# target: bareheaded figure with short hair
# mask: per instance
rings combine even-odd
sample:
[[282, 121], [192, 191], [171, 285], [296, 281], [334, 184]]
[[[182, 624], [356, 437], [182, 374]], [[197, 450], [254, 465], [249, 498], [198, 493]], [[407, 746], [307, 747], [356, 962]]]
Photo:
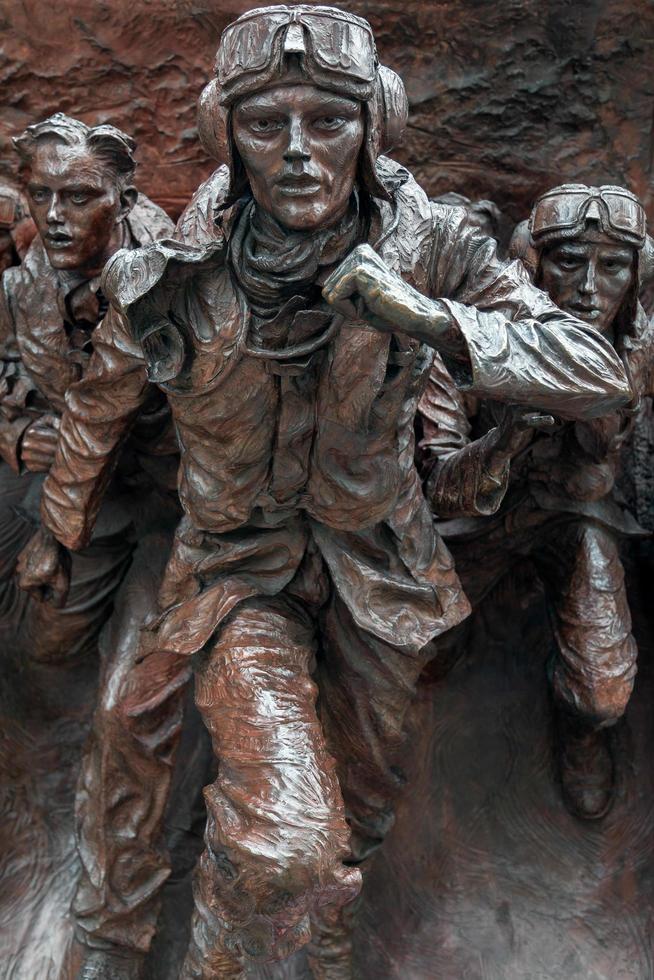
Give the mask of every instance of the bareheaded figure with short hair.
[[[23, 554], [24, 584], [47, 591], [56, 574], [58, 548], [83, 548], [91, 531], [107, 474], [151, 381], [168, 394], [181, 449], [179, 488], [184, 510], [159, 596], [160, 615], [147, 623], [125, 688], [114, 691], [124, 766], [88, 774], [84, 811], [89, 846], [75, 909], [89, 949], [84, 978], [137, 976], [156, 925], [160, 889], [170, 867], [162, 843], [162, 819], [177, 733], [166, 721], [193, 666], [196, 699], [219, 760], [217, 779], [206, 789], [206, 847], [197, 868], [192, 936], [182, 974], [183, 978], [242, 978], [250, 962], [281, 959], [307, 943], [315, 977], [351, 977], [349, 921], [365, 863], [392, 826], [394, 800], [407, 782], [400, 763], [403, 722], [429, 651], [427, 641], [465, 618], [468, 608], [449, 555], [439, 539], [414, 466], [413, 419], [435, 349], [448, 357], [459, 380], [479, 393], [574, 418], [594, 417], [628, 402], [631, 393], [618, 354], [594, 329], [556, 308], [519, 267], [498, 262], [494, 243], [468, 226], [465, 211], [432, 204], [408, 172], [381, 154], [400, 136], [408, 107], [400, 78], [379, 64], [369, 23], [335, 8], [297, 5], [263, 8], [245, 14], [225, 30], [217, 55], [217, 75], [201, 99], [200, 133], [215, 148], [221, 141], [230, 161], [201, 187], [178, 227], [179, 239], [116, 255], [102, 279], [113, 307], [100, 330], [90, 371], [69, 399], [57, 456], [44, 488], [41, 531]], [[112, 827], [105, 817], [115, 799], [124, 801]]]
[[[134, 185], [135, 145], [131, 138], [111, 125], [89, 126], [60, 112], [31, 126], [13, 141], [20, 158], [24, 192], [37, 232], [21, 264], [5, 271], [0, 289], [0, 502], [0, 624], [9, 631], [13, 648], [36, 663], [71, 663], [94, 649], [133, 552], [131, 490], [120, 493], [120, 469], [116, 475], [90, 550], [74, 557], [70, 593], [66, 610], [32, 601], [17, 586], [14, 574], [17, 558], [39, 518], [40, 493], [44, 478], [54, 459], [60, 421], [70, 387], [84, 376], [92, 353], [95, 330], [109, 307], [100, 288], [100, 275], [107, 260], [119, 249], [144, 245], [172, 231], [172, 224], [163, 211], [145, 198], [138, 199]], [[150, 438], [170, 425], [164, 399], [154, 396], [142, 410], [130, 444], [134, 451], [140, 434]], [[132, 472], [137, 461], [132, 451], [129, 466]]]
[[632, 388], [632, 402], [598, 419], [555, 422], [486, 402], [468, 419], [464, 403], [441, 365], [435, 363], [419, 411], [426, 492], [473, 608], [508, 574], [527, 559], [534, 564], [545, 591], [556, 641], [556, 652], [549, 665], [549, 677], [557, 714], [556, 754], [564, 802], [572, 813], [583, 819], [599, 819], [608, 812], [614, 797], [615, 772], [610, 729], [623, 715], [633, 687], [637, 656], [619, 551], [621, 539], [645, 535], [616, 489], [624, 447], [630, 437], [641, 399], [654, 393], [654, 330], [638, 301], [641, 263], [647, 240], [645, 212], [635, 195], [621, 187], [568, 184], [551, 189], [536, 202], [528, 222], [518, 225], [511, 244], [511, 254], [522, 259], [534, 280], [565, 313], [580, 318], [610, 342], [625, 365]]

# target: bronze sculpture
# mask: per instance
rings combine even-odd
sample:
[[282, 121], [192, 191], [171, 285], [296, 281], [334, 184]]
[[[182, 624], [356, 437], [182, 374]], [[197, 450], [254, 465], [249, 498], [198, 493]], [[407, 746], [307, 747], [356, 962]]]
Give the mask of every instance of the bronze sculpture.
[[614, 766], [607, 730], [622, 716], [633, 686], [637, 656], [619, 551], [619, 538], [644, 534], [615, 489], [621, 455], [641, 399], [653, 393], [654, 331], [638, 301], [641, 257], [646, 241], [645, 215], [639, 200], [623, 188], [562, 185], [546, 193], [536, 202], [528, 224], [517, 229], [511, 251], [522, 258], [535, 280], [563, 310], [595, 326], [617, 348], [632, 384], [633, 402], [599, 419], [559, 423], [551, 427], [486, 402], [476, 407], [472, 424], [442, 365], [436, 364], [421, 407], [427, 493], [452, 552], [466, 593], [475, 608], [500, 580], [527, 557], [534, 562], [547, 592], [558, 652], [551, 665], [551, 685], [557, 709], [558, 763], [564, 799], [573, 814], [593, 820], [605, 816], [613, 798]]
[[[171, 224], [163, 212], [145, 198], [139, 202], [132, 181], [135, 165], [132, 139], [110, 126], [90, 127], [61, 113], [30, 127], [14, 141], [22, 163], [28, 203], [38, 232], [22, 263], [4, 273], [0, 298], [0, 330], [3, 356], [0, 383], [0, 451], [2, 455], [2, 575], [0, 579], [3, 608], [14, 621], [13, 638], [29, 658], [44, 663], [71, 662], [92, 650], [132, 556], [131, 509], [125, 490], [111, 494], [89, 551], [73, 559], [72, 588], [66, 610], [31, 602], [17, 588], [12, 573], [16, 558], [37, 522], [42, 479], [52, 463], [60, 418], [69, 386], [83, 375], [91, 356], [94, 330], [108, 306], [99, 288], [99, 276], [106, 261], [118, 248], [138, 246], [170, 230]], [[157, 430], [167, 427], [165, 407], [152, 399], [142, 422], [142, 438], [154, 445], [139, 449], [133, 441], [132, 454], [156, 452]], [[126, 470], [136, 466], [133, 458]]]
[[[218, 780], [204, 792], [208, 803], [207, 847], [198, 872], [194, 929], [184, 976], [241, 976], [243, 958], [278, 958], [311, 939], [314, 970], [347, 970], [348, 949], [341, 912], [361, 887], [357, 866], [384, 839], [404, 776], [394, 763], [406, 709], [432, 637], [458, 623], [468, 610], [449, 556], [435, 534], [413, 462], [413, 416], [435, 349], [442, 351], [457, 379], [477, 393], [576, 418], [592, 418], [629, 401], [629, 387], [613, 347], [573, 317], [563, 314], [519, 272], [496, 261], [493, 243], [475, 234], [459, 210], [433, 206], [405, 170], [378, 154], [402, 119], [402, 89], [398, 78], [378, 67], [367, 22], [332, 8], [279, 7], [250, 12], [225, 31], [218, 55], [218, 78], [205, 100], [224, 111], [231, 167], [211, 178], [179, 226], [180, 238], [114, 257], [103, 279], [113, 307], [95, 338], [92, 366], [72, 391], [43, 498], [43, 529], [22, 556], [22, 582], [34, 590], [64, 591], [58, 541], [76, 551], [88, 540], [116, 454], [153, 381], [169, 396], [182, 452], [180, 489], [184, 510], [160, 595], [161, 616], [149, 623], [118, 709], [138, 772], [147, 772], [148, 806], [124, 817], [134, 878], [130, 902], [104, 909], [102, 890], [85, 881], [90, 942], [98, 947], [85, 976], [136, 975], [154, 929], [157, 892], [167, 872], [158, 836], [176, 730], [166, 725], [194, 660], [197, 698], [221, 764]], [[320, 717], [316, 714], [314, 672], [320, 692]]]
[[450, 191], [432, 198], [432, 202], [463, 208], [468, 212], [470, 222], [485, 236], [494, 238], [498, 244], [498, 253], [503, 259], [506, 255], [509, 242], [513, 228], [508, 219], [493, 201], [484, 199], [474, 201], [462, 194]]
[[8, 268], [21, 262], [25, 255], [36, 233], [36, 228], [30, 215], [26, 199], [20, 190], [11, 182], [0, 179], [0, 275]]
[[[143, 539], [156, 523], [146, 507], [158, 507], [157, 519], [162, 529], [167, 514], [173, 527], [178, 516], [173, 492], [154, 493], [167, 481], [174, 487], [176, 448], [171, 438], [169, 415], [164, 398], [150, 398], [125, 446], [90, 546], [72, 559], [67, 607], [36, 602], [17, 587], [14, 573], [17, 557], [38, 522], [40, 492], [45, 474], [52, 462], [59, 423], [70, 384], [84, 375], [92, 352], [94, 332], [107, 307], [98, 279], [106, 258], [120, 247], [136, 247], [172, 230], [172, 224], [162, 210], [137, 192], [132, 183], [135, 167], [133, 140], [110, 125], [92, 127], [60, 113], [28, 128], [16, 141], [27, 198], [38, 232], [20, 264], [4, 273], [0, 295], [0, 334], [2, 341], [0, 372], [0, 619], [5, 672], [18, 662], [34, 701], [42, 697], [42, 688], [69, 689], [72, 672], [88, 671], [105, 639], [106, 667], [115, 675], [115, 660], [139, 624], [132, 621], [148, 597], [148, 574], [155, 574], [156, 561], [144, 566]], [[103, 626], [114, 610], [110, 633], [103, 635]], [[165, 550], [168, 539], [160, 532], [159, 546]], [[140, 575], [138, 591], [133, 586], [134, 575]], [[89, 744], [86, 754], [93, 757], [94, 746]]]

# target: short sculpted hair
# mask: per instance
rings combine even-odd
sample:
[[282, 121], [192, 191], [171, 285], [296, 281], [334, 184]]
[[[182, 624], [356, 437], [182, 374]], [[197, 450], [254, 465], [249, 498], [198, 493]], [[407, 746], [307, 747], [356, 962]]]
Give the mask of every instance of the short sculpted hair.
[[112, 171], [120, 188], [126, 187], [132, 181], [136, 166], [134, 155], [136, 144], [132, 138], [112, 125], [89, 126], [78, 120], [61, 113], [56, 113], [47, 119], [29, 126], [21, 135], [13, 139], [13, 144], [21, 159], [22, 168], [29, 167], [37, 147], [42, 142], [49, 140], [59, 141], [69, 146], [80, 146], [90, 149]]

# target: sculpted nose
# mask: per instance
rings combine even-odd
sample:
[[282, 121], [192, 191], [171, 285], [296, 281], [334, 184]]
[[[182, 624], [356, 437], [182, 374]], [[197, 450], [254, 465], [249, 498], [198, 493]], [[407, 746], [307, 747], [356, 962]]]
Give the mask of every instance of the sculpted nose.
[[49, 224], [50, 223], [61, 223], [63, 219], [60, 207], [60, 200], [57, 194], [53, 194], [51, 198], [46, 217]]
[[595, 292], [596, 288], [596, 269], [595, 262], [591, 260], [587, 264], [586, 269], [579, 288], [581, 293], [586, 294], [591, 294]]
[[287, 162], [291, 162], [299, 160], [309, 160], [311, 155], [306, 134], [304, 128], [299, 120], [293, 120], [289, 128], [289, 136], [287, 148], [284, 154], [284, 158]]

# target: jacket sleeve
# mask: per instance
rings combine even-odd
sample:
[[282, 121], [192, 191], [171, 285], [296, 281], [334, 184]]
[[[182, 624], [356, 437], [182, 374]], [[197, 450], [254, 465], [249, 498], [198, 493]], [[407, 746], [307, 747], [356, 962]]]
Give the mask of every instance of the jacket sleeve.
[[191, 200], [178, 220], [173, 237], [177, 241], [192, 245], [202, 245], [223, 239], [223, 234], [220, 219], [229, 190], [229, 170], [225, 165], [221, 165], [196, 191]]
[[634, 393], [637, 396], [654, 398], [654, 316], [647, 318], [644, 330], [644, 340], [643, 344], [645, 351], [643, 370], [644, 376], [640, 382], [640, 390]]
[[55, 459], [43, 486], [41, 506], [42, 523], [68, 548], [76, 550], [88, 544], [106, 488], [114, 469], [120, 450], [145, 399], [149, 382], [140, 349], [130, 338], [122, 315], [112, 308], [94, 334], [94, 351], [84, 378], [70, 387], [66, 396], [66, 408], [62, 420]]
[[35, 417], [26, 411], [26, 401], [34, 386], [23, 369], [16, 341], [14, 318], [12, 311], [10, 294], [13, 269], [5, 271], [0, 281], [0, 456], [16, 473], [20, 472], [20, 446], [24, 433]]
[[497, 259], [495, 243], [469, 226], [464, 211], [433, 204], [433, 232], [429, 279], [430, 296], [441, 301], [467, 344], [467, 363], [445, 361], [458, 386], [480, 397], [527, 406], [568, 419], [585, 419], [600, 416], [628, 403], [632, 396], [622, 363], [613, 346], [591, 327], [559, 310], [542, 291], [533, 285], [520, 261], [505, 263]]
[[420, 437], [418, 457], [427, 499], [434, 514], [440, 517], [489, 516], [498, 510], [508, 487], [510, 467], [508, 461], [499, 474], [491, 473], [487, 467], [487, 461], [494, 444], [492, 430], [479, 439], [472, 441], [470, 437], [471, 428], [464, 398], [457, 388], [439, 356], [435, 357], [427, 385], [419, 404], [419, 421]]

